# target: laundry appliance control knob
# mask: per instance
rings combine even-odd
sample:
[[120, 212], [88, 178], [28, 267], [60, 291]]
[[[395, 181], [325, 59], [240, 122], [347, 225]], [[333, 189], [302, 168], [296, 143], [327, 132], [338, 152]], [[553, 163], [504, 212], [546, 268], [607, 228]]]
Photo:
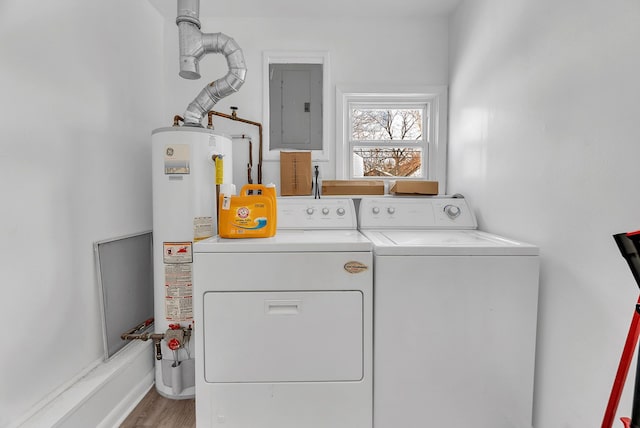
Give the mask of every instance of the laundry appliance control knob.
[[345, 215], [345, 209], [341, 207], [339, 207], [336, 211], [339, 216], [341, 216]]
[[324, 215], [328, 215], [330, 211], [329, 209], [325, 207], [325, 208], [322, 209], [323, 216]]
[[395, 208], [393, 207], [388, 207], [387, 210], [388, 214], [394, 214], [395, 212]]
[[306, 209], [306, 213], [309, 215], [310, 215], [314, 214], [315, 210], [314, 208], [310, 207]]
[[378, 207], [373, 207], [372, 210], [373, 214], [379, 214], [380, 210]]
[[458, 217], [461, 213], [461, 211], [459, 207], [454, 205], [447, 205], [444, 207], [444, 211], [446, 214], [450, 219], [454, 219]]

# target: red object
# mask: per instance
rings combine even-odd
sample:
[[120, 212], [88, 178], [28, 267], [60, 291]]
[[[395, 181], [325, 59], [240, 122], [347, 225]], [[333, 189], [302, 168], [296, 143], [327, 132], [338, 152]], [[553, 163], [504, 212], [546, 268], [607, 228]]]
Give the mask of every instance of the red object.
[[180, 324], [169, 324], [169, 329], [174, 330], [179, 330], [181, 328]]
[[172, 350], [174, 351], [180, 348], [180, 342], [178, 339], [174, 338], [173, 338], [168, 341], [168, 347]]
[[626, 233], [626, 236], [629, 237], [640, 235], [640, 230], [635, 231]]
[[[633, 356], [636, 344], [640, 335], [640, 315], [634, 308], [634, 312], [625, 344], [623, 350], [616, 376], [609, 399], [602, 424], [602, 428], [612, 428], [613, 423], [624, 385]], [[621, 418], [625, 428], [630, 428], [630, 418], [628, 423], [624, 421], [629, 418]], [[640, 296], [638, 299], [638, 305], [640, 305]], [[640, 231], [631, 233], [640, 233]]]
[[622, 417], [621, 420], [624, 426], [624, 428], [631, 428], [631, 419], [626, 417]]

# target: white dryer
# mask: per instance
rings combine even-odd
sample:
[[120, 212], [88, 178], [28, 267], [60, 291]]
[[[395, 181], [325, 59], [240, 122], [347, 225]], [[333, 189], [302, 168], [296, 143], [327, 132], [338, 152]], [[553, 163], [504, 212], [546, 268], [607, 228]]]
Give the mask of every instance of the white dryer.
[[359, 210], [360, 230], [374, 243], [374, 428], [467, 428], [531, 428], [537, 315], [539, 258], [537, 247], [479, 231], [474, 216], [465, 199], [448, 197], [418, 198], [394, 198], [362, 199]]
[[196, 352], [196, 419], [198, 427], [253, 428], [372, 428], [372, 244], [357, 231], [356, 213], [351, 199], [288, 199], [278, 199], [278, 229], [275, 237], [259, 239], [224, 239], [215, 237], [194, 244], [194, 305]]

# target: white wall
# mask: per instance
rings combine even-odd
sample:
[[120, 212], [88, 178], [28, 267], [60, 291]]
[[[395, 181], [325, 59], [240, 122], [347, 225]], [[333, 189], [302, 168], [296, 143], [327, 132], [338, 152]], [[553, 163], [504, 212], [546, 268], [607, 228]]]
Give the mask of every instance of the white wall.
[[0, 271], [2, 275], [2, 316], [6, 347], [0, 354], [0, 427], [15, 422], [38, 402], [100, 359], [103, 353], [98, 292], [94, 272], [92, 242], [151, 229], [150, 133], [164, 98], [161, 73], [164, 50], [162, 43], [163, 18], [146, 2], [120, 0], [107, 2], [6, 0], [0, 3], [0, 168], [2, 172], [0, 214]]
[[[234, 38], [243, 50], [248, 70], [246, 80], [239, 92], [220, 101], [213, 110], [229, 113], [229, 106], [239, 106], [239, 117], [262, 123], [262, 56], [264, 51], [274, 50], [297, 51], [328, 51], [330, 56], [330, 118], [329, 144], [335, 145], [335, 84], [434, 85], [446, 84], [448, 79], [448, 22], [446, 18], [406, 20], [337, 19], [303, 18], [290, 19], [254, 18], [213, 18], [202, 16], [202, 31], [208, 33], [222, 32]], [[178, 45], [177, 28], [173, 17], [167, 20], [165, 32], [166, 59], [165, 76], [169, 99], [165, 122], [158, 126], [170, 126], [173, 115], [182, 113], [206, 84], [226, 74], [227, 68], [223, 55], [209, 55], [200, 63], [202, 79], [195, 81], [189, 81], [178, 78]], [[248, 134], [252, 136], [254, 149], [254, 180], [256, 179], [258, 134], [256, 128], [214, 117], [215, 130], [229, 134]], [[246, 182], [246, 165], [248, 161], [247, 142], [234, 141], [234, 181], [238, 187]], [[274, 182], [279, 186], [279, 161], [264, 163], [263, 183]], [[335, 178], [335, 158], [320, 164], [321, 178]]]
[[[452, 18], [450, 64], [451, 73], [449, 167], [449, 191], [466, 194], [479, 213], [481, 227], [540, 245], [542, 260], [535, 404], [535, 428], [600, 426], [638, 292], [637, 286], [610, 235], [640, 228], [638, 180], [640, 97], [640, 3], [634, 0], [562, 0], [464, 0]], [[627, 384], [619, 413], [630, 416], [631, 384]]]

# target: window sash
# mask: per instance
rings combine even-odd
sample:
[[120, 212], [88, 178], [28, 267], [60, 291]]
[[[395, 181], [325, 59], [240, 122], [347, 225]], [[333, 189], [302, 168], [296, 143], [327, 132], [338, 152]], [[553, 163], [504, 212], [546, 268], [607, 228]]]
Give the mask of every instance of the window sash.
[[[348, 137], [349, 141], [368, 142], [377, 141], [412, 141], [416, 142], [421, 141], [430, 141], [431, 110], [431, 101], [426, 101], [418, 103], [412, 102], [387, 102], [383, 101], [371, 102], [361, 102], [353, 101], [348, 103]], [[422, 114], [421, 121], [422, 136], [418, 139], [388, 140], [357, 140], [353, 138], [354, 130], [354, 120], [353, 113], [355, 109], [362, 110], [421, 110]]]
[[[360, 179], [398, 179], [423, 178], [425, 173], [425, 166], [427, 155], [421, 146], [400, 145], [398, 146], [379, 146], [375, 147], [367, 146], [355, 146], [351, 153], [352, 171], [350, 177]], [[370, 153], [370, 156], [364, 156], [360, 153], [357, 153], [359, 149], [371, 150], [381, 149], [381, 153]], [[408, 150], [399, 157], [394, 156], [398, 154], [392, 152], [397, 149]], [[365, 172], [372, 172], [377, 170], [379, 173], [371, 175], [365, 175]], [[416, 168], [415, 156], [419, 156], [419, 166]]]
[[419, 173], [408, 176], [389, 176], [388, 179], [398, 179], [416, 177], [426, 178], [428, 173], [429, 151], [429, 144], [425, 142], [422, 144], [405, 144], [406, 140], [387, 140], [395, 142], [392, 144], [387, 144], [387, 142], [381, 142], [377, 141], [373, 142], [351, 141], [349, 143], [349, 159], [350, 157], [349, 174], [350, 178], [367, 179], [382, 179], [386, 177], [382, 176], [376, 176], [356, 175], [354, 169], [355, 156], [360, 156], [355, 153], [357, 149], [377, 148], [384, 149], [402, 149], [406, 148], [418, 151], [421, 153], [421, 157]]

